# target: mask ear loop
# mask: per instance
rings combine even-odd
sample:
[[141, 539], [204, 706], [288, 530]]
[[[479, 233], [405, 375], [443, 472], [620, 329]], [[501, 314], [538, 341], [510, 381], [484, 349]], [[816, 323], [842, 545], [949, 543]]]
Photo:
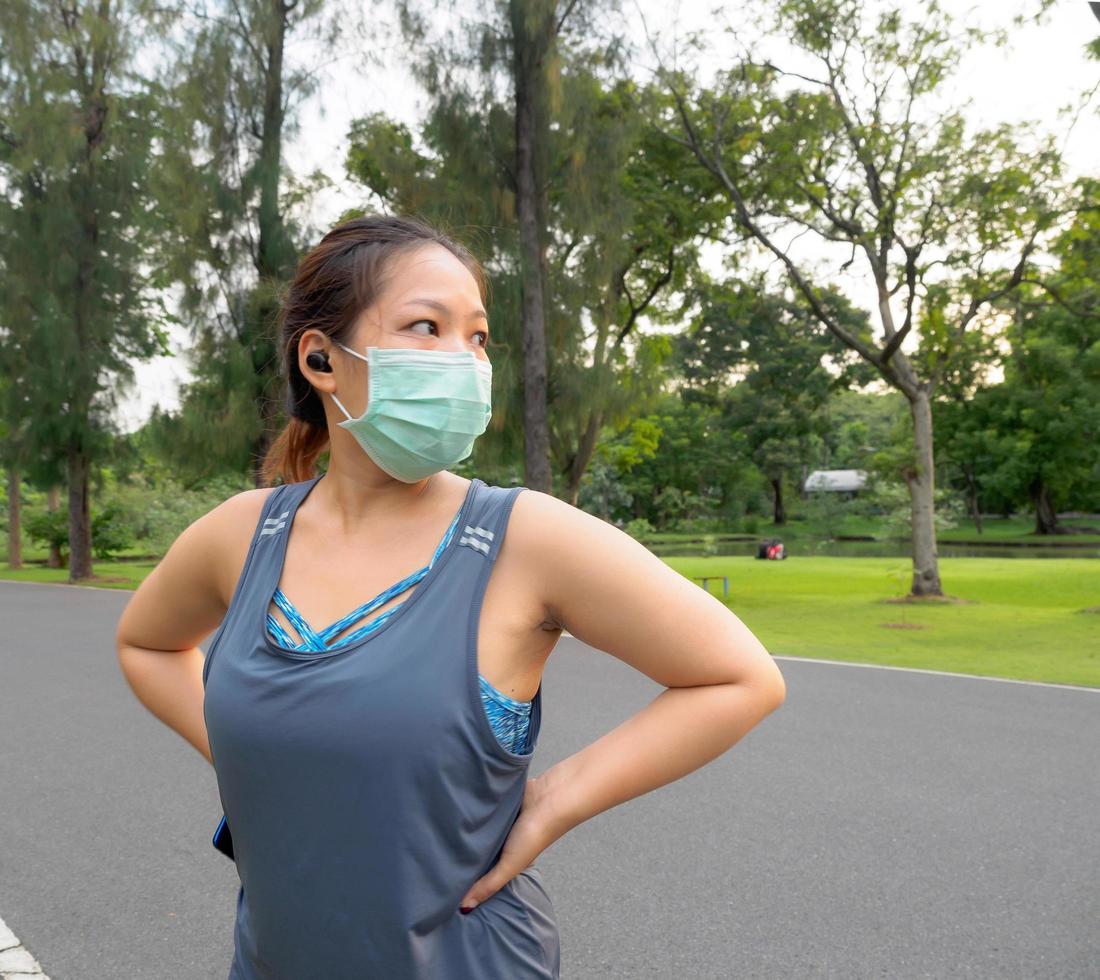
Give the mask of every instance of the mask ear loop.
[[353, 417], [346, 409], [334, 393], [329, 393], [335, 403], [340, 409], [349, 421], [353, 419]]
[[[329, 393], [335, 403], [350, 422], [354, 417], [350, 414], [334, 393]], [[368, 363], [369, 359], [350, 348], [338, 342], [337, 346], [356, 357]]]

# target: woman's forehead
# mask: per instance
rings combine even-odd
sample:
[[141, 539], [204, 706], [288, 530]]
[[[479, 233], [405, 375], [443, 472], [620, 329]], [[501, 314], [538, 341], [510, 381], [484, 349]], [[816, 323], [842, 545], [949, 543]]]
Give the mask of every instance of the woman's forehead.
[[483, 308], [477, 280], [466, 266], [448, 250], [440, 246], [434, 246], [430, 249], [424, 248], [396, 263], [387, 285], [379, 298], [386, 307], [400, 307], [427, 300], [429, 305], [440, 304], [454, 314], [460, 315]]

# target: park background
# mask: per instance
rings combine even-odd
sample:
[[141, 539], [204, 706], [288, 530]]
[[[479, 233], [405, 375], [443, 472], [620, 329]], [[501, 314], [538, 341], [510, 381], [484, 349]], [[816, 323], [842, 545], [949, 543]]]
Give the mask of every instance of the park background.
[[[455, 473], [551, 492], [623, 528], [689, 577], [726, 576], [729, 605], [774, 653], [1100, 687], [1100, 181], [1098, 177], [1100, 24], [1087, 3], [926, 4], [916, 8], [852, 0], [676, 6], [591, 0], [434, 4], [409, 0], [355, 5], [316, 0], [151, 4], [144, 0], [66, 7], [16, 0], [0, 9], [0, 461], [6, 469], [4, 577], [134, 589], [185, 526], [232, 494], [256, 485], [263, 452], [286, 419], [274, 340], [277, 303], [298, 259], [337, 220], [366, 212], [421, 214], [465, 242], [485, 264], [492, 283], [493, 422]], [[855, 489], [807, 489], [811, 474], [847, 470]], [[756, 561], [760, 540], [782, 539], [788, 561]]]

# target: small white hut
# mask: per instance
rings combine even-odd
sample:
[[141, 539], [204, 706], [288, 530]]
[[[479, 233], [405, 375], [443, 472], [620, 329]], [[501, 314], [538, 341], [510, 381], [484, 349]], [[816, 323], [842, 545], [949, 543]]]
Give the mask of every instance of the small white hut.
[[803, 486], [803, 492], [829, 492], [843, 494], [845, 500], [855, 496], [866, 486], [866, 475], [865, 471], [853, 469], [841, 469], [839, 470], [816, 470], [810, 473]]

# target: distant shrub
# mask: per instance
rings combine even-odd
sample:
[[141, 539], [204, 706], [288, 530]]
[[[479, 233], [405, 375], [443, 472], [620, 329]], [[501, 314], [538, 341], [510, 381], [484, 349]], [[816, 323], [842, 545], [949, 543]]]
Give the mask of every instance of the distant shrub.
[[102, 506], [105, 510], [117, 506], [132, 515], [133, 543], [138, 542], [151, 554], [161, 557], [186, 527], [233, 495], [255, 485], [244, 476], [237, 478], [220, 477], [209, 479], [197, 488], [186, 488], [172, 480], [150, 484], [139, 478], [126, 483], [118, 483], [106, 490], [102, 496]]
[[25, 509], [22, 518], [22, 530], [30, 540], [47, 547], [53, 546], [63, 552], [68, 546], [68, 515], [64, 507], [52, 512], [44, 509]]
[[136, 538], [135, 517], [130, 511], [116, 503], [110, 503], [93, 512], [91, 525], [93, 554], [97, 559], [105, 560], [131, 546]]
[[724, 521], [718, 516], [698, 516], [696, 517], [687, 517], [674, 521], [669, 528], [670, 531], [680, 533], [709, 534], [721, 531]]
[[654, 533], [655, 529], [651, 523], [645, 518], [634, 518], [626, 523], [623, 529], [630, 536], [638, 540]]

